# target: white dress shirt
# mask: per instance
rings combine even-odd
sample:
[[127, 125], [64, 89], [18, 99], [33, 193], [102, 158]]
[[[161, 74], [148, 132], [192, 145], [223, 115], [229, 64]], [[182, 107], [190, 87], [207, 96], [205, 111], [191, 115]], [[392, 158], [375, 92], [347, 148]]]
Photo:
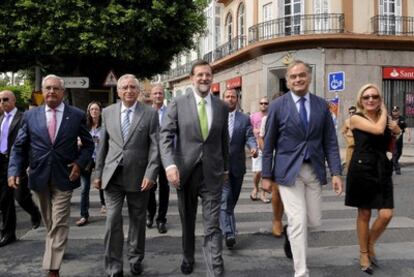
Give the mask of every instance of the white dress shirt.
[[130, 124], [132, 124], [133, 116], [136, 108], [137, 102], [136, 102], [130, 107], [129, 108], [124, 105], [125, 104], [121, 102], [121, 123], [122, 125], [123, 116], [124, 118], [124, 113], [128, 110], [132, 111], [129, 114], [129, 120]]
[[[306, 99], [305, 103], [305, 107], [307, 114], [307, 119], [309, 123], [310, 115], [310, 96], [308, 91], [303, 97]], [[297, 95], [292, 92], [290, 92], [291, 95], [293, 100], [296, 105], [297, 110], [299, 113], [300, 109], [300, 101], [301, 97]]]

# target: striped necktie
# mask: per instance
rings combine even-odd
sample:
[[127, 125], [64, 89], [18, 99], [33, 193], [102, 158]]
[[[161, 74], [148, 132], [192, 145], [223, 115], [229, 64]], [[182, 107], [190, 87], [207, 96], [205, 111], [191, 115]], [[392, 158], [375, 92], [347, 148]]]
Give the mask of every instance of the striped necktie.
[[234, 126], [234, 118], [235, 114], [233, 113], [229, 113], [228, 126], [229, 136], [230, 140], [232, 137]]
[[130, 126], [130, 115], [131, 111], [130, 109], [126, 109], [124, 112], [123, 118], [121, 126], [122, 136], [125, 142], [125, 140], [128, 134]]

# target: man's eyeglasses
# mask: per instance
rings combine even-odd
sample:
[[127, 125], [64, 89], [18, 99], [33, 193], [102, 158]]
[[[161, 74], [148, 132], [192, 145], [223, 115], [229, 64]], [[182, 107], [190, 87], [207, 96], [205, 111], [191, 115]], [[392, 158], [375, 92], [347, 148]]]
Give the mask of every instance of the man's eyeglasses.
[[258, 104], [263, 105], [268, 105], [270, 103], [266, 102], [261, 102]]
[[375, 95], [368, 95], [362, 96], [362, 99], [365, 100], [369, 100], [371, 97], [373, 100], [377, 100], [381, 97], [377, 94]]
[[0, 98], [0, 102], [8, 102], [9, 100], [9, 98], [5, 97], [7, 98]]

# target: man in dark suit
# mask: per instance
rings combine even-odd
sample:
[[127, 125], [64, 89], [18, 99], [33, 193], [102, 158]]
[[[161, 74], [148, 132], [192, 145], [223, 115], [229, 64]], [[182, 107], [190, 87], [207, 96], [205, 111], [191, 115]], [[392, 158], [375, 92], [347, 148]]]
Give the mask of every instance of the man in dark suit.
[[16, 228], [16, 215], [14, 203], [14, 199], [15, 198], [23, 209], [31, 215], [32, 224], [34, 229], [39, 228], [41, 217], [38, 207], [33, 202], [31, 193], [27, 185], [27, 177], [26, 175], [21, 178], [20, 186], [14, 192], [14, 197], [13, 196], [13, 189], [7, 186], [7, 174], [10, 151], [15, 140], [23, 117], [23, 114], [15, 108], [16, 100], [15, 95], [10, 91], [6, 90], [1, 92], [0, 93], [0, 104], [5, 113], [0, 116], [1, 127], [0, 136], [0, 206], [3, 217], [3, 228], [0, 235], [0, 247], [4, 246], [16, 240], [15, 230]]
[[[8, 174], [8, 182], [10, 187], [17, 188], [20, 184], [20, 179], [29, 164], [28, 176], [29, 180], [29, 188], [33, 190], [38, 198], [43, 221], [47, 231], [45, 252], [43, 259], [43, 268], [49, 271], [48, 276], [58, 276], [68, 236], [71, 199], [73, 189], [80, 187], [80, 169], [85, 168], [91, 159], [94, 145], [86, 125], [85, 115], [81, 110], [63, 103], [64, 93], [64, 80], [56, 75], [47, 75], [42, 82], [42, 89], [45, 105], [27, 111], [24, 115], [21, 128], [19, 131], [11, 153]], [[78, 149], [77, 142], [79, 136], [82, 146]]]
[[205, 234], [203, 248], [204, 257], [207, 267], [208, 276], [221, 276], [224, 270], [222, 255], [222, 236], [219, 224], [219, 215], [223, 181], [227, 179], [228, 145], [228, 108], [220, 99], [211, 96], [210, 91], [213, 76], [211, 67], [206, 61], [199, 61], [193, 64], [190, 77], [193, 84], [193, 91], [173, 99], [167, 108], [167, 112], [160, 133], [160, 148], [162, 161], [166, 171], [168, 181], [177, 188], [178, 204], [182, 227], [182, 236], [183, 258], [181, 268], [182, 274], [191, 274], [194, 265], [195, 237], [195, 223], [197, 212], [198, 195], [202, 200], [204, 230]]
[[129, 225], [127, 244], [128, 248], [128, 259], [133, 276], [142, 274], [143, 269], [141, 264], [145, 254], [146, 210], [148, 203], [149, 191], [154, 184], [158, 171], [159, 163], [158, 138], [159, 126], [157, 113], [153, 108], [137, 101], [139, 94], [139, 82], [133, 74], [125, 74], [119, 78], [117, 86], [118, 95], [122, 102], [111, 105], [103, 110], [100, 143], [97, 154], [94, 178], [94, 188], [104, 189], [107, 208], [107, 215], [105, 237], [105, 269], [107, 276], [123, 277], [123, 249], [124, 239], [122, 213], [122, 209], [125, 197], [128, 205]]
[[309, 276], [306, 260], [307, 246], [307, 227], [319, 226], [321, 222], [321, 186], [327, 183], [326, 177], [325, 160], [327, 160], [331, 172], [333, 189], [338, 195], [342, 192], [341, 167], [337, 137], [328, 106], [325, 100], [309, 92], [309, 86], [311, 82], [311, 67], [302, 61], [294, 61], [287, 68], [286, 80], [290, 92], [278, 98], [271, 103], [268, 116], [264, 141], [263, 162], [263, 188], [271, 192], [272, 185], [271, 180], [279, 184], [279, 190], [288, 220], [288, 226], [284, 227], [285, 239], [284, 251], [287, 257], [294, 260], [295, 276]]
[[[160, 166], [158, 174], [158, 182], [150, 191], [149, 201], [148, 206], [147, 225], [148, 229], [152, 227], [157, 208], [157, 205], [155, 192], [158, 184], [159, 197], [158, 208], [158, 215], [156, 219], [157, 228], [159, 233], [162, 234], [167, 232], [166, 224], [167, 220], [166, 217], [168, 209], [169, 202], [170, 188], [166, 176], [164, 168]], [[152, 107], [157, 110], [159, 121], [160, 127], [167, 108], [164, 104], [164, 87], [160, 84], [155, 84], [151, 89]]]
[[226, 246], [231, 250], [234, 246], [236, 242], [235, 236], [236, 234], [236, 224], [234, 210], [239, 197], [246, 168], [245, 145], [250, 149], [250, 153], [253, 157], [257, 157], [257, 148], [256, 139], [253, 133], [249, 116], [237, 111], [238, 105], [238, 96], [235, 89], [227, 89], [224, 93], [224, 101], [229, 106], [228, 127], [230, 144], [229, 149], [229, 175], [228, 182], [224, 183], [221, 202], [220, 223], [221, 228], [225, 237]]

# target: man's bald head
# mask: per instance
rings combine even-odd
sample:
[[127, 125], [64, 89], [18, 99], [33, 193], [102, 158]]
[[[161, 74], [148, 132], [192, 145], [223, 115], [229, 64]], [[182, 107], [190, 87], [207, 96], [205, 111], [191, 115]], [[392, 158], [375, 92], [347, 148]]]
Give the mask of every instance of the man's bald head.
[[13, 92], [9, 90], [4, 90], [0, 92], [0, 104], [3, 111], [7, 113], [11, 112], [15, 107], [16, 103], [16, 98]]

